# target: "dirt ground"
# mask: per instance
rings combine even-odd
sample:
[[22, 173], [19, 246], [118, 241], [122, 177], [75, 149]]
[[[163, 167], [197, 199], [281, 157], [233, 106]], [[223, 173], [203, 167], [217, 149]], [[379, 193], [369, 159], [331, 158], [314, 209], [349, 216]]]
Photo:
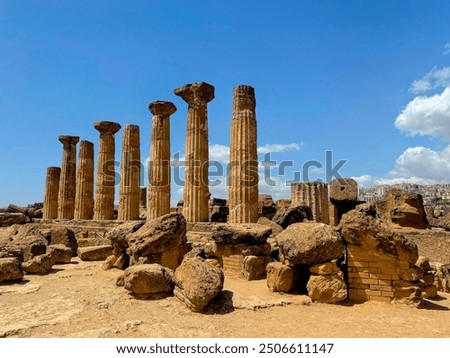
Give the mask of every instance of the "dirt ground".
[[450, 337], [450, 294], [440, 293], [438, 300], [426, 301], [423, 310], [403, 305], [373, 302], [359, 303], [346, 302], [342, 304], [333, 305], [312, 303], [307, 296], [272, 293], [268, 291], [264, 280], [247, 282], [235, 279], [226, 278], [224, 292], [204, 313], [192, 313], [173, 297], [161, 297], [154, 299], [135, 298], [123, 288], [115, 285], [116, 278], [122, 273], [118, 270], [102, 271], [100, 262], [82, 262], [75, 258], [71, 264], [55, 265], [51, 274], [45, 276], [27, 275], [22, 283], [0, 285], [0, 337], [260, 337]]

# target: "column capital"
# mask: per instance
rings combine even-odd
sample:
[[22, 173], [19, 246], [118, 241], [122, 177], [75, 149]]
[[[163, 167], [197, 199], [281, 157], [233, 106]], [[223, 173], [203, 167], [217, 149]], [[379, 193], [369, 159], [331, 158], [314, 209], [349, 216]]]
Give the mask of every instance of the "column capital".
[[121, 125], [118, 123], [107, 121], [102, 121], [98, 122], [95, 122], [93, 127], [101, 133], [107, 133], [114, 134], [120, 130], [121, 129]]
[[250, 110], [254, 111], [256, 106], [255, 92], [254, 88], [248, 85], [239, 85], [234, 88], [233, 103], [235, 110], [239, 111], [242, 110]]
[[79, 141], [80, 138], [77, 136], [64, 135], [60, 135], [58, 139], [62, 144], [67, 145], [76, 145]]
[[154, 101], [149, 104], [149, 111], [154, 115], [169, 116], [176, 112], [177, 108], [176, 107], [172, 102], [164, 101]]
[[214, 99], [214, 86], [204, 82], [198, 82], [200, 83], [189, 84], [179, 87], [174, 90], [174, 94], [181, 97], [184, 101], [191, 105], [198, 103], [205, 105], [213, 99]]

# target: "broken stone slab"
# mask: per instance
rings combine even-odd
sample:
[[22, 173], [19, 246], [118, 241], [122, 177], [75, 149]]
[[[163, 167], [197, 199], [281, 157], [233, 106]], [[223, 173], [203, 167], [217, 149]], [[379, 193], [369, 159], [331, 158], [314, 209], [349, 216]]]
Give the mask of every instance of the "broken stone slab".
[[267, 265], [267, 283], [268, 289], [272, 292], [288, 292], [292, 291], [293, 287], [294, 277], [294, 269], [280, 262], [272, 262]]
[[103, 246], [85, 247], [78, 248], [77, 253], [79, 258], [83, 261], [101, 261], [105, 260], [108, 256], [111, 256], [113, 252], [113, 248], [112, 245], [101, 245]]
[[283, 206], [279, 208], [274, 216], [273, 215], [272, 221], [279, 225], [285, 230], [289, 225], [306, 221], [313, 220], [312, 212], [310, 207], [305, 205], [289, 205], [287, 206]]
[[292, 265], [302, 264], [310, 266], [327, 262], [342, 257], [345, 247], [340, 235], [333, 227], [325, 224], [312, 222], [310, 223], [298, 223], [290, 225], [289, 227], [278, 235], [276, 239], [278, 243], [280, 252], [280, 261], [283, 262], [285, 261]]
[[429, 286], [422, 287], [422, 297], [425, 299], [432, 299], [438, 297], [438, 290], [436, 286], [434, 285], [427, 285]]
[[328, 303], [334, 303], [345, 300], [347, 297], [347, 286], [343, 278], [339, 275], [332, 274], [324, 276], [320, 275], [311, 275], [307, 285], [308, 296], [315, 302]]
[[24, 214], [22, 213], [0, 213], [0, 227], [6, 227], [11, 226], [15, 224], [19, 224], [20, 225], [25, 224], [30, 222], [30, 218]]
[[153, 294], [158, 293], [171, 292], [174, 286], [173, 277], [173, 270], [162, 266], [158, 264], [146, 264], [144, 265], [139, 265], [128, 267], [123, 274], [123, 285], [125, 289], [137, 294]]
[[56, 263], [62, 264], [65, 263], [70, 263], [72, 258], [72, 249], [64, 245], [60, 244], [54, 244], [56, 245], [51, 245], [47, 246], [47, 251], [51, 256], [55, 264]]
[[50, 272], [54, 263], [51, 254], [44, 254], [35, 257], [25, 262], [21, 265], [22, 270], [29, 274], [45, 275]]
[[320, 264], [315, 265], [309, 268], [309, 269], [312, 274], [325, 276], [328, 275], [336, 274], [340, 272], [340, 270], [336, 263], [335, 259], [333, 262], [328, 262]]
[[211, 235], [211, 239], [217, 243], [232, 245], [241, 244], [256, 245], [265, 244], [272, 232], [271, 228], [256, 224], [217, 224], [213, 229]]
[[83, 247], [101, 246], [106, 245], [112, 245], [111, 240], [110, 240], [106, 238], [82, 238], [77, 240], [78, 246], [78, 248]]
[[243, 267], [240, 273], [240, 278], [248, 281], [266, 279], [267, 270], [266, 269], [268, 264], [272, 261], [271, 257], [267, 256], [256, 256], [253, 255], [249, 256], [245, 256], [243, 260]]
[[72, 249], [72, 255], [75, 256], [77, 255], [78, 244], [73, 231], [67, 228], [61, 227], [60, 228], [52, 229], [50, 235], [50, 243], [51, 245], [60, 244], [64, 245]]
[[0, 283], [12, 281], [17, 281], [22, 280], [24, 274], [21, 268], [21, 264], [18, 258], [11, 257], [9, 258], [0, 258]]
[[224, 282], [224, 275], [221, 269], [213, 266], [200, 257], [185, 258], [182, 263], [175, 271], [174, 279], [175, 283], [174, 295], [192, 311], [196, 312], [200, 311], [215, 297], [222, 291]]

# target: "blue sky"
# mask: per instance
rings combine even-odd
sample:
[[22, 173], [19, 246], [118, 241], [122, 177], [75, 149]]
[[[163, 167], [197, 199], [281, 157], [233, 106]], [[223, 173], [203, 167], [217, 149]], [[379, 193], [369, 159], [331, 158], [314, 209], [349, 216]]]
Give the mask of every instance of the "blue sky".
[[[270, 151], [272, 161], [293, 161], [293, 166], [282, 175], [272, 168], [275, 186], [261, 182], [260, 191], [273, 194], [276, 198], [289, 196], [289, 188], [284, 184], [307, 162], [313, 160], [325, 164], [325, 151], [332, 150], [334, 165], [342, 159], [347, 161], [338, 173], [356, 178], [362, 185], [408, 181], [423, 183], [450, 182], [450, 2], [446, 1], [238, 1], [63, 1], [44, 1], [0, 0], [0, 149], [2, 168], [0, 180], [0, 208], [12, 202], [22, 205], [43, 200], [46, 166], [60, 166], [62, 147], [57, 138], [62, 134], [77, 135], [98, 145], [98, 132], [93, 129], [94, 121], [109, 120], [140, 125], [141, 131], [141, 154], [144, 161], [149, 155], [151, 119], [147, 103], [156, 100], [173, 101], [179, 110], [171, 118], [171, 152], [184, 154], [187, 106], [172, 90], [187, 83], [203, 81], [214, 84], [216, 97], [208, 106], [211, 159], [227, 162], [233, 86], [246, 83], [255, 87], [257, 102], [258, 140], [261, 156]], [[310, 170], [310, 179], [325, 179], [325, 170]], [[214, 195], [226, 197], [226, 186], [211, 188]], [[117, 134], [116, 159], [120, 159], [122, 131]], [[173, 202], [181, 198], [182, 188], [173, 186]]]

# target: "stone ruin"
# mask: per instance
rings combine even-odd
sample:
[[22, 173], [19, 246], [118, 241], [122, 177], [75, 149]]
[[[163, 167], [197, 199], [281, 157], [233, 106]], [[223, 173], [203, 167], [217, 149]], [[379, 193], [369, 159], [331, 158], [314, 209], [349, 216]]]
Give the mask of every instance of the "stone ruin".
[[[48, 167], [47, 172], [42, 219], [31, 216], [32, 212], [10, 205], [7, 213], [0, 213], [0, 224], [8, 227], [0, 231], [0, 282], [21, 280], [24, 274], [44, 274], [50, 272], [54, 263], [68, 263], [74, 255], [85, 261], [103, 261], [103, 269], [117, 268], [124, 271], [116, 283], [136, 295], [174, 295], [193, 311], [200, 311], [222, 291], [225, 276], [246, 280], [265, 280], [271, 292], [298, 292], [306, 294], [315, 302], [335, 303], [348, 299], [356, 301], [401, 301], [420, 306], [422, 299], [435, 297], [439, 291], [450, 292], [449, 265], [431, 265], [427, 259], [419, 256], [417, 246], [393, 230], [393, 226], [423, 229], [428, 227], [421, 197], [392, 191], [377, 203], [360, 205], [356, 181], [348, 178], [336, 178], [329, 184], [318, 182], [291, 183], [291, 198], [274, 202], [271, 196], [258, 193], [257, 128], [255, 91], [251, 86], [241, 85], [234, 88], [231, 127], [229, 185], [229, 200], [211, 198], [208, 185], [208, 127], [207, 104], [214, 99], [214, 86], [203, 82], [180, 86], [173, 92], [187, 103], [186, 163], [184, 199], [177, 208], [170, 209], [170, 117], [177, 109], [173, 103], [166, 101], [154, 101], [148, 106], [152, 116], [149, 177], [148, 187], [140, 188], [140, 127], [132, 123], [123, 127], [123, 132], [118, 212], [114, 207], [115, 185], [114, 172], [107, 165], [115, 160], [115, 136], [122, 127], [119, 123], [106, 121], [96, 122], [93, 127], [99, 132], [96, 179], [94, 184], [94, 144], [74, 136], [64, 135], [59, 137], [63, 150], [61, 167]], [[79, 142], [78, 164], [76, 160], [76, 146]]]

